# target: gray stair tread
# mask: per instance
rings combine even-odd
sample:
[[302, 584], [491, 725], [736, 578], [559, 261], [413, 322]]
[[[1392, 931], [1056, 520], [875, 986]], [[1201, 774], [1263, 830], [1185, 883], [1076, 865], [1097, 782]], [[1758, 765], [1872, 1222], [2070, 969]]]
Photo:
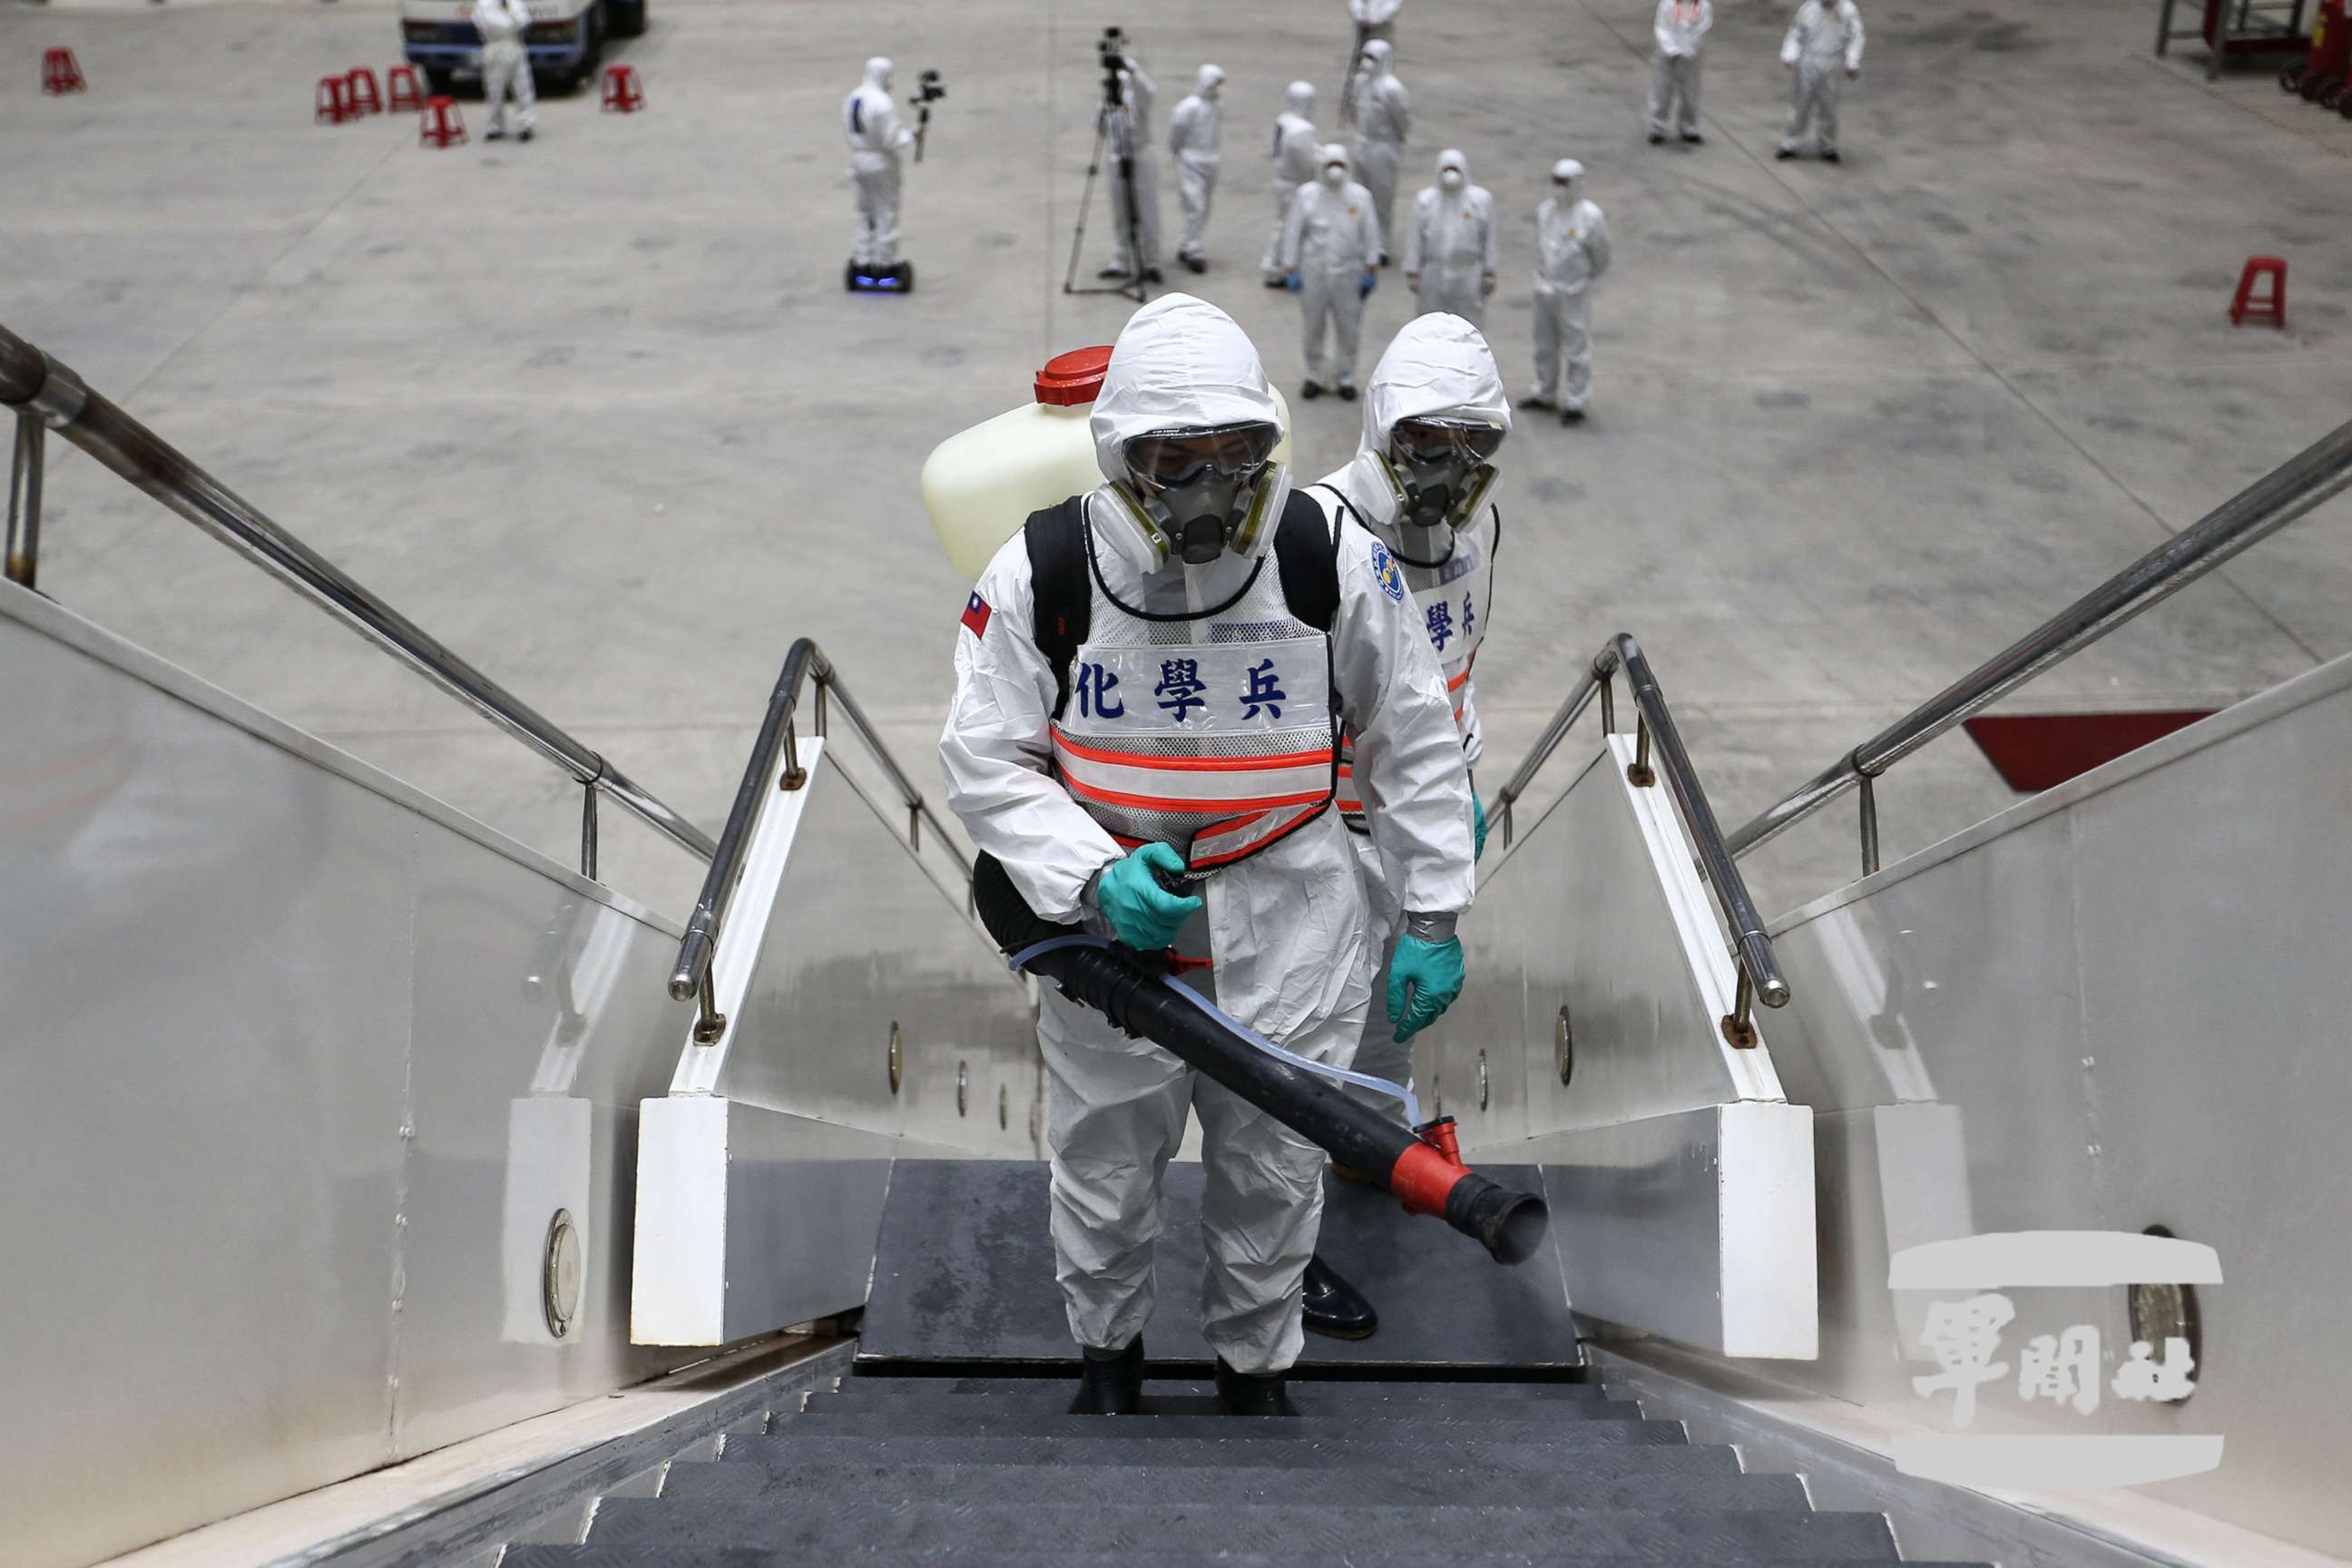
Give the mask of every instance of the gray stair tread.
[[[1261, 1438], [1304, 1441], [1330, 1435], [1336, 1421], [1179, 1415], [1107, 1417], [1010, 1411], [1001, 1415], [944, 1415], [924, 1409], [857, 1413], [818, 1412], [778, 1416], [772, 1425], [771, 1436], [794, 1433], [896, 1436], [1095, 1436], [1100, 1426], [1116, 1424], [1122, 1437], [1218, 1437], [1231, 1435], [1238, 1424]], [[1681, 1439], [1679, 1423], [1641, 1421], [1631, 1408], [1611, 1408], [1613, 1418], [1456, 1421], [1423, 1415], [1348, 1423], [1358, 1429], [1375, 1427], [1396, 1440], [1440, 1444], [1473, 1435], [1490, 1440], [1543, 1437], [1564, 1442], [1584, 1440], [1604, 1442]], [[1675, 1435], [1664, 1439], [1615, 1436], [1647, 1428]]]
[[[1299, 1385], [1290, 1394], [1301, 1418], [1323, 1417], [1338, 1423], [1360, 1424], [1402, 1420], [1446, 1425], [1486, 1424], [1500, 1417], [1521, 1422], [1579, 1422], [1593, 1420], [1639, 1420], [1642, 1414], [1634, 1402], [1597, 1399], [1483, 1404], [1425, 1400], [1395, 1402], [1327, 1394], [1310, 1385]], [[804, 1415], [902, 1415], [910, 1421], [929, 1422], [933, 1417], [1001, 1418], [1066, 1414], [1076, 1390], [1074, 1383], [1024, 1394], [906, 1396], [877, 1398], [864, 1392], [811, 1394], [804, 1404]], [[1214, 1394], [1174, 1394], [1146, 1384], [1143, 1415], [1217, 1418], [1222, 1414]]]
[[[1659, 1423], [1609, 1423], [1568, 1429], [1568, 1440], [1486, 1440], [1474, 1432], [1447, 1442], [1435, 1453], [1419, 1441], [1356, 1436], [1324, 1429], [1303, 1439], [1231, 1436], [1243, 1423], [1227, 1420], [1214, 1436], [1191, 1438], [1064, 1436], [952, 1436], [826, 1435], [803, 1430], [787, 1435], [729, 1436], [722, 1447], [723, 1461], [774, 1466], [810, 1462], [901, 1465], [962, 1462], [1046, 1466], [1233, 1467], [1331, 1470], [1368, 1464], [1443, 1464], [1464, 1468], [1561, 1473], [1731, 1474], [1738, 1471], [1737, 1457], [1728, 1446], [1689, 1447], [1677, 1426]], [[778, 1421], [778, 1432], [790, 1432], [800, 1417]]]
[[[1152, 1568], [1550, 1568], [1561, 1560], [1549, 1552], [1461, 1553], [1410, 1545], [1396, 1551], [1296, 1553], [1204, 1552], [1155, 1549], [1126, 1549], [1110, 1563], [1141, 1562]], [[792, 1550], [760, 1547], [698, 1547], [644, 1542], [589, 1545], [518, 1545], [507, 1549], [499, 1568], [809, 1568], [811, 1559]], [[1107, 1561], [1099, 1552], [1034, 1550], [1016, 1552], [972, 1552], [951, 1555], [882, 1553], [856, 1555], [856, 1568], [1093, 1568]], [[1891, 1554], [1883, 1557], [1753, 1556], [1740, 1560], [1743, 1568], [1846, 1568], [1857, 1563], [1886, 1565], [1890, 1568], [1991, 1568], [1987, 1563], [1903, 1563]], [[1654, 1568], [1660, 1558], [1591, 1557], [1574, 1560], [1578, 1568]]]
[[1115, 1509], [997, 1501], [970, 1504], [910, 1498], [803, 1500], [698, 1498], [685, 1505], [661, 1499], [611, 1498], [599, 1505], [587, 1542], [765, 1546], [826, 1558], [890, 1552], [1126, 1552], [1139, 1547], [1276, 1553], [1395, 1552], [1407, 1542], [1444, 1542], [1446, 1553], [1536, 1552], [1559, 1559], [1620, 1556], [1686, 1565], [1744, 1564], [1773, 1555], [1851, 1560], [1895, 1556], [1891, 1532], [1882, 1515], [1765, 1510], [1646, 1510], [1381, 1505], [1141, 1504]]
[[719, 1497], [801, 1500], [912, 1497], [929, 1502], [1020, 1500], [1043, 1506], [1202, 1503], [1318, 1505], [1407, 1503], [1514, 1507], [1533, 1502], [1585, 1510], [1802, 1510], [1810, 1506], [1801, 1484], [1790, 1475], [1559, 1474], [1538, 1481], [1523, 1472], [1442, 1468], [1390, 1462], [1308, 1476], [1291, 1470], [1139, 1466], [1055, 1467], [974, 1464], [856, 1465], [682, 1462], [670, 1465], [661, 1488], [661, 1500], [680, 1502]]
[[[897, 1160], [881, 1224], [857, 1359], [950, 1364], [1003, 1362], [1076, 1365], [1046, 1226], [1048, 1171], [1042, 1162]], [[1578, 1366], [1581, 1358], [1552, 1241], [1517, 1268], [1496, 1266], [1473, 1240], [1433, 1219], [1406, 1215], [1386, 1193], [1330, 1182], [1318, 1251], [1374, 1301], [1383, 1319], [1377, 1335], [1353, 1342], [1308, 1335], [1301, 1363], [1309, 1367], [1545, 1368]], [[1158, 1308], [1144, 1335], [1152, 1363], [1206, 1367], [1213, 1356], [1196, 1328], [1203, 1258], [1198, 1223], [1202, 1166], [1181, 1161], [1167, 1168], [1165, 1224], [1155, 1248]], [[1542, 1191], [1537, 1166], [1494, 1166], [1480, 1172], [1509, 1188]]]
[[[1607, 1396], [1599, 1385], [1580, 1384], [1429, 1384], [1294, 1379], [1287, 1386], [1295, 1403], [1341, 1415], [1358, 1407], [1447, 1407], [1496, 1414], [1520, 1413], [1523, 1407], [1601, 1402]], [[941, 1380], [872, 1376], [845, 1378], [834, 1394], [865, 1408], [917, 1405], [930, 1406], [991, 1401], [1067, 1404], [1076, 1386], [1076, 1377]], [[1144, 1384], [1147, 1397], [1186, 1399], [1214, 1398], [1214, 1384], [1208, 1380], [1151, 1379]]]

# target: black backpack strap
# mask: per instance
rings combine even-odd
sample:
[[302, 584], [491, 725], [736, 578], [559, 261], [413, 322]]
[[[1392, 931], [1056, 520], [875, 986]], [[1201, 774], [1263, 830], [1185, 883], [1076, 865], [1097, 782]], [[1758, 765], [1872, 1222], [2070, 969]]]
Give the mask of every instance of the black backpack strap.
[[1090, 627], [1091, 595], [1084, 524], [1085, 496], [1076, 496], [1058, 505], [1029, 514], [1024, 524], [1024, 539], [1032, 571], [1033, 640], [1055, 674], [1055, 696], [1052, 717], [1060, 720], [1069, 699], [1069, 671]]
[[1275, 546], [1281, 588], [1288, 611], [1297, 619], [1328, 635], [1335, 622], [1339, 595], [1338, 567], [1339, 526], [1304, 491], [1292, 490], [1276, 530]]

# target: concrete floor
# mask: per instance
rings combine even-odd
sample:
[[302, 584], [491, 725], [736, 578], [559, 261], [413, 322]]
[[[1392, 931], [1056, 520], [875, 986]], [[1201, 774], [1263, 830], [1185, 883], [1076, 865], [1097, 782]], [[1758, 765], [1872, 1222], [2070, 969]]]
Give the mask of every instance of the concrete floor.
[[[546, 102], [539, 142], [421, 152], [405, 118], [314, 129], [310, 84], [325, 72], [397, 58], [389, 4], [6, 2], [0, 36], [0, 321], [42, 345], [487, 670], [715, 829], [786, 646], [813, 634], [926, 779], [962, 588], [931, 540], [914, 479], [937, 439], [1022, 400], [1042, 357], [1115, 334], [1128, 306], [1058, 293], [1096, 98], [1091, 38], [1105, 21], [1137, 23], [1171, 107], [1202, 57], [1228, 68], [1226, 177], [1201, 291], [1238, 316], [1286, 385], [1299, 379], [1296, 304], [1258, 286], [1266, 124], [1294, 75], [1335, 91], [1348, 41], [1337, 0], [1284, 7], [1212, 0], [1151, 16], [1058, 4], [654, 0], [651, 32], [615, 49], [643, 72], [650, 112], [601, 117], [592, 98]], [[1583, 429], [1531, 424], [1507, 447], [1508, 588], [1479, 675], [1494, 769], [1517, 761], [1590, 652], [1621, 627], [1643, 638], [1727, 823], [1736, 822], [2336, 423], [2352, 404], [2352, 124], [2281, 95], [2263, 71], [2206, 83], [2200, 50], [2153, 60], [2153, 5], [1865, 2], [1871, 55], [1847, 104], [1846, 166], [1770, 161], [1782, 111], [1781, 0], [1723, 0], [1707, 57], [1706, 148], [1643, 145], [1648, 0], [1508, 0], [1444, 10], [1418, 0], [1399, 43], [1417, 115], [1409, 191], [1441, 145], [1462, 146], [1510, 222], [1491, 330], [1510, 381], [1528, 377], [1532, 214], [1554, 157], [1580, 156], [1616, 237], [1618, 266], [1599, 292], [1596, 405]], [[66, 604], [562, 857], [574, 847], [576, 797], [562, 777], [77, 454], [54, 458], [42, 585]], [[2046, 679], [2011, 708], [2165, 707], [2225, 703], [2352, 647], [2352, 518], [2339, 502]], [[850, 216], [835, 115], [866, 54], [949, 73], [929, 162], [909, 172], [906, 244], [924, 288], [905, 300], [845, 298], [837, 286]], [[1943, 837], [2010, 798], [1964, 738], [1908, 762], [1880, 792], [1889, 858]], [[1748, 862], [1768, 910], [1843, 881], [1854, 859], [1851, 808], [1833, 811]], [[608, 814], [605, 871], [623, 889], [682, 913], [700, 868]], [[2231, 330], [2223, 310], [2241, 260], [2257, 252], [2290, 259], [2291, 331]], [[1318, 474], [1352, 452], [1357, 410], [1328, 401], [1298, 408], [1301, 468]], [[92, 90], [52, 100], [33, 90], [44, 46], [75, 47]], [[1369, 310], [1366, 369], [1407, 308], [1391, 276]]]

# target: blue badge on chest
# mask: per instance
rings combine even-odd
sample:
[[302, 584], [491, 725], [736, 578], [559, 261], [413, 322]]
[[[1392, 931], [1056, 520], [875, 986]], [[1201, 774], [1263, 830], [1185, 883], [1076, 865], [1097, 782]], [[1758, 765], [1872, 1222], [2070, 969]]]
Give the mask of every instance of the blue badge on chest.
[[1402, 603], [1405, 594], [1405, 587], [1401, 570], [1383, 543], [1374, 541], [1370, 562], [1370, 569], [1382, 592], [1394, 603]]

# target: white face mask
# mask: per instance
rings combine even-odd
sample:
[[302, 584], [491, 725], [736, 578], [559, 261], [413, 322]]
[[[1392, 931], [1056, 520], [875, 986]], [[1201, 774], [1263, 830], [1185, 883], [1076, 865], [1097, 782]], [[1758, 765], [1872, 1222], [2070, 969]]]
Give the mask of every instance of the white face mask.
[[1461, 188], [1465, 183], [1465, 177], [1463, 172], [1458, 169], [1450, 167], [1439, 172], [1439, 181], [1442, 186], [1448, 190], [1455, 190]]
[[1344, 167], [1334, 165], [1326, 168], [1322, 174], [1322, 181], [1328, 187], [1337, 190], [1344, 185], [1348, 177], [1347, 171]]

